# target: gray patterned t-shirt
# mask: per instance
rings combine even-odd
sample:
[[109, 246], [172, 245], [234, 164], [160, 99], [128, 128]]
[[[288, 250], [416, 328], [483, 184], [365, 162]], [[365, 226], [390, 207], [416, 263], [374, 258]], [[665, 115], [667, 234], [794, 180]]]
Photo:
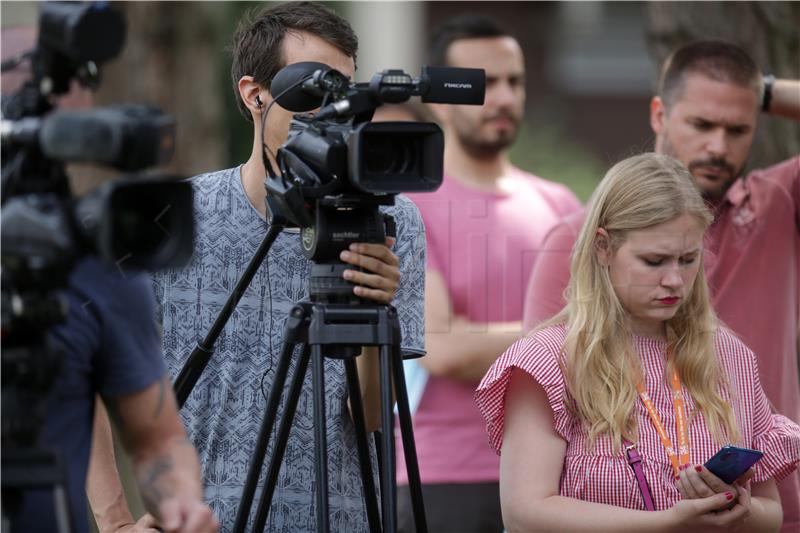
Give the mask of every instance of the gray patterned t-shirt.
[[[281, 347], [285, 321], [294, 303], [307, 298], [307, 281], [311, 264], [302, 254], [298, 233], [288, 230], [280, 233], [215, 345], [215, 353], [180, 413], [200, 457], [206, 497], [226, 532], [232, 529], [238, 506]], [[197, 343], [204, 337], [266, 233], [267, 225], [245, 196], [238, 167], [193, 177], [196, 233], [194, 258], [186, 268], [153, 274], [163, 322], [165, 359], [174, 378]], [[346, 384], [342, 361], [327, 359], [325, 364], [330, 520], [331, 531], [368, 531], [353, 424], [347, 410]], [[267, 523], [268, 532], [316, 531], [314, 491], [315, 477], [311, 375], [307, 372]], [[403, 352], [421, 352], [424, 348], [424, 293], [425, 243], [423, 223], [415, 204], [399, 195], [394, 206], [386, 209], [397, 221], [397, 241], [393, 250], [400, 260], [401, 282], [393, 303], [400, 316]], [[266, 470], [264, 466], [250, 517], [252, 523]], [[375, 464], [372, 439], [368, 439]], [[269, 455], [277, 429], [270, 440]]]

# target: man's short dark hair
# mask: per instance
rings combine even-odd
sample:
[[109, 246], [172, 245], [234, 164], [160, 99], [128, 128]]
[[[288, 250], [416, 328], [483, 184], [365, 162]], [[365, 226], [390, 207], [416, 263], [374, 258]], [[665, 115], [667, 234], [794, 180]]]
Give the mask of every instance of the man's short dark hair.
[[253, 10], [241, 19], [232, 38], [231, 48], [232, 56], [231, 74], [234, 92], [239, 110], [249, 122], [252, 118], [239, 93], [238, 83], [242, 76], [253, 76], [254, 81], [266, 88], [277, 72], [285, 66], [282, 47], [285, 35], [291, 32], [306, 32], [317, 36], [340, 50], [355, 61], [359, 40], [348, 21], [323, 5], [313, 2], [288, 2]]
[[431, 66], [448, 66], [447, 52], [450, 46], [455, 41], [464, 39], [489, 38], [509, 36], [508, 32], [503, 29], [497, 22], [488, 16], [471, 14], [459, 16], [448, 20], [434, 31], [431, 42], [429, 61]]
[[681, 97], [687, 74], [700, 74], [716, 81], [732, 84], [744, 88], [751, 88], [758, 93], [761, 73], [752, 59], [743, 49], [735, 45], [719, 41], [695, 41], [679, 48], [668, 57], [663, 66], [659, 84], [658, 93], [667, 109]]

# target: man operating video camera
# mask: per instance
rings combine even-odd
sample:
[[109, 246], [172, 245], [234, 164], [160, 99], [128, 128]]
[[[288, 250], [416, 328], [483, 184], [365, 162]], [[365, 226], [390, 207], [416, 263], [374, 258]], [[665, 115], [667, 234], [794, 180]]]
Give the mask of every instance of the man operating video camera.
[[[38, 40], [34, 51], [3, 62], [3, 69], [26, 70], [30, 79], [19, 89], [3, 85], [2, 366], [2, 473], [3, 531], [20, 532], [88, 531], [84, 488], [92, 438], [95, 398], [98, 393], [118, 425], [124, 446], [132, 455], [138, 483], [148, 510], [157, 516], [166, 532], [213, 532], [219, 527], [202, 497], [197, 456], [180, 421], [162, 357], [150, 282], [125, 267], [155, 268], [184, 261], [187, 255], [180, 243], [155, 232], [153, 216], [171, 204], [176, 217], [162, 213], [162, 229], [178, 229], [192, 197], [180, 184], [128, 181], [113, 182], [91, 197], [76, 201], [71, 198], [63, 162], [74, 160], [103, 162], [131, 170], [142, 168], [161, 156], [146, 143], [174, 137], [174, 128], [165, 115], [155, 114], [141, 122], [132, 115], [145, 108], [134, 107], [80, 112], [50, 112], [57, 98], [68, 92], [73, 77], [95, 74], [98, 63], [116, 55], [124, 39], [124, 20], [106, 7], [52, 2], [42, 5]], [[137, 125], [157, 131], [162, 124], [164, 137], [143, 135]], [[102, 132], [95, 145], [87, 145], [87, 134]]]
[[[262, 115], [273, 99], [269, 83], [285, 65], [305, 61], [317, 61], [353, 77], [358, 41], [348, 22], [319, 4], [292, 2], [269, 6], [242, 22], [232, 39], [234, 93], [241, 113], [252, 123], [253, 139], [251, 157], [241, 166], [192, 178], [195, 195], [196, 245], [192, 262], [185, 268], [154, 274], [164, 333], [164, 350], [168, 368], [176, 376], [199, 339], [205, 334], [268, 230], [262, 149], [266, 149], [271, 166], [278, 168], [274, 153], [286, 142], [293, 113], [277, 105], [271, 107], [262, 130]], [[206, 496], [226, 531], [232, 528], [248, 469], [282, 341], [285, 320], [296, 302], [308, 296], [308, 281], [312, 264], [301, 252], [299, 231], [288, 229], [280, 233], [217, 342], [214, 355], [181, 411], [201, 460]], [[399, 195], [394, 205], [383, 210], [395, 218], [398, 234], [384, 243], [356, 243], [339, 256], [349, 266], [342, 277], [353, 284], [353, 295], [377, 302], [396, 305], [402, 332], [402, 352], [420, 354], [423, 350], [424, 233], [419, 213], [410, 201]], [[331, 531], [368, 531], [353, 422], [349, 412], [344, 369], [339, 361], [325, 360], [325, 373]], [[305, 379], [266, 527], [271, 532], [315, 531], [314, 494], [313, 416], [310, 379]], [[380, 394], [376, 353], [356, 358], [368, 431], [380, 426]], [[375, 471], [374, 447], [370, 451]]]

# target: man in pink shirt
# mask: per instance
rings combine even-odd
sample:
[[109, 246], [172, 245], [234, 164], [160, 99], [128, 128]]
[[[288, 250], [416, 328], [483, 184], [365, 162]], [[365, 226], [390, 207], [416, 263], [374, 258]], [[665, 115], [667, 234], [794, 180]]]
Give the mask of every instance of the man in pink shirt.
[[[523, 53], [517, 41], [485, 17], [467, 16], [451, 20], [433, 37], [432, 64], [486, 69], [486, 97], [484, 106], [435, 106], [433, 110], [445, 130], [444, 183], [436, 193], [412, 195], [425, 221], [427, 240], [426, 296], [425, 300], [427, 356], [418, 360], [429, 376], [413, 420], [428, 523], [431, 531], [502, 531], [499, 495], [499, 459], [487, 443], [484, 423], [473, 400], [475, 387], [496, 358], [521, 335], [523, 292], [545, 234], [565, 215], [580, 208], [577, 198], [565, 187], [523, 172], [511, 164], [506, 152], [516, 138], [525, 104], [525, 77]], [[399, 531], [413, 530], [408, 490], [399, 490]], [[398, 484], [408, 484], [403, 456], [398, 453]]]
[[[650, 122], [656, 136], [655, 151], [675, 156], [688, 167], [715, 214], [715, 221], [706, 235], [704, 264], [717, 314], [758, 356], [761, 383], [776, 411], [798, 422], [800, 418], [800, 381], [798, 377], [797, 346], [800, 300], [800, 156], [763, 170], [757, 170], [741, 177], [750, 151], [759, 110], [800, 120], [800, 81], [763, 79], [754, 63], [743, 50], [728, 44], [708, 41], [689, 44], [676, 51], [666, 62], [661, 77], [658, 95], [651, 101]], [[564, 305], [563, 292], [569, 280], [569, 254], [583, 220], [583, 213], [574, 215], [550, 232], [528, 285], [523, 326], [527, 330], [558, 312]], [[800, 475], [794, 474], [779, 484], [784, 512], [783, 531], [800, 531]]]

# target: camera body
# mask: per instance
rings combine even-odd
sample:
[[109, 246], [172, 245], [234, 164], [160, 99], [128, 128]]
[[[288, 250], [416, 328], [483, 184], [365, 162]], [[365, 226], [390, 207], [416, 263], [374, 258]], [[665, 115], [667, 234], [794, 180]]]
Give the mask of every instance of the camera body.
[[374, 75], [369, 83], [352, 84], [345, 76], [321, 63], [303, 62], [287, 66], [277, 74], [271, 85], [271, 92], [276, 102], [290, 111], [307, 111], [322, 106], [317, 113], [295, 115], [285, 144], [278, 149], [276, 159], [281, 175], [270, 175], [266, 181], [268, 210], [273, 218], [280, 217], [283, 223], [302, 227], [302, 250], [311, 261], [336, 262], [339, 252], [354, 242], [383, 243], [386, 235], [393, 233], [393, 222], [378, 212], [378, 206], [393, 205], [395, 195], [404, 192], [432, 192], [442, 183], [444, 138], [440, 127], [433, 123], [397, 122], [370, 122], [375, 109], [384, 103], [399, 103], [419, 95], [423, 102], [482, 104], [485, 90], [484, 70], [424, 67], [420, 78], [413, 78], [401, 70], [385, 70]]
[[442, 168], [443, 135], [440, 128], [432, 123], [398, 122], [382, 122], [340, 123], [332, 121], [317, 121], [304, 117], [292, 121], [288, 139], [279, 152], [280, 164], [292, 174], [304, 173], [300, 179], [306, 180], [305, 193], [307, 197], [316, 198], [331, 194], [364, 194], [377, 196], [407, 192], [427, 192], [435, 190], [441, 184]]

